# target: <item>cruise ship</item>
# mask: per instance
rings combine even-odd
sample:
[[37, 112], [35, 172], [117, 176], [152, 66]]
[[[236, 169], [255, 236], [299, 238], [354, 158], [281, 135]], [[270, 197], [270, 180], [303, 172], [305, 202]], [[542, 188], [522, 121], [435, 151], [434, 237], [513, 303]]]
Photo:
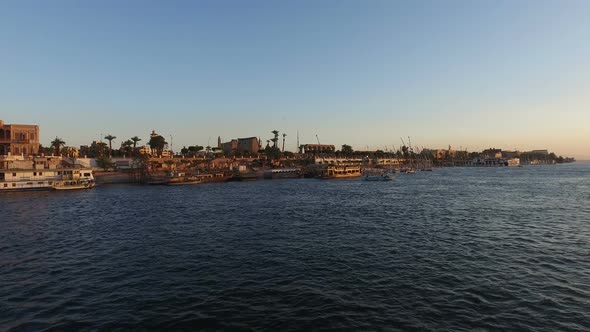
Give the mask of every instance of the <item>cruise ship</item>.
[[95, 182], [92, 169], [76, 167], [64, 164], [61, 158], [57, 157], [24, 157], [0, 156], [0, 192], [38, 190], [63, 190], [88, 189], [95, 186]]

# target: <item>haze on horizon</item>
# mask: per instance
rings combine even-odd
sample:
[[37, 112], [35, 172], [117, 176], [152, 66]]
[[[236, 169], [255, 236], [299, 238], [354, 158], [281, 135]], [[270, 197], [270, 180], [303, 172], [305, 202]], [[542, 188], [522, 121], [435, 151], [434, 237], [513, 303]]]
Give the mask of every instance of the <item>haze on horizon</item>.
[[215, 144], [219, 135], [224, 141], [237, 137], [258, 136], [266, 140], [274, 129], [287, 133], [287, 149], [294, 150], [298, 130], [301, 143], [315, 143], [317, 134], [323, 144], [350, 144], [356, 149], [391, 149], [401, 144], [399, 137], [411, 136], [415, 145], [435, 148], [449, 146], [477, 151], [489, 147], [524, 150], [545, 149], [580, 159], [590, 159], [590, 1], [448, 1], [73, 1], [3, 1], [0, 5], [0, 118], [7, 123], [33, 123], [41, 126], [41, 143], [46, 146], [57, 135], [73, 146], [87, 144], [105, 134], [117, 135], [114, 146], [135, 134], [146, 141], [151, 129], [173, 139], [175, 150], [183, 146]]

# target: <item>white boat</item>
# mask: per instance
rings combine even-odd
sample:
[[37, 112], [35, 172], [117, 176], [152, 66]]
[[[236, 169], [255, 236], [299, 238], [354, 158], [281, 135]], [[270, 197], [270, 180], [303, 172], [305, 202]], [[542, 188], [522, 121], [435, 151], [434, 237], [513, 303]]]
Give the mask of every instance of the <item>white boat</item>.
[[83, 168], [65, 167], [61, 164], [61, 158], [57, 157], [15, 157], [5, 156], [0, 158], [0, 192], [39, 190], [59, 190], [82, 189], [88, 189], [95, 186], [95, 181], [93, 176], [92, 169]]
[[0, 192], [38, 190], [60, 190], [83, 189], [89, 189], [95, 187], [95, 182], [91, 169], [73, 169], [62, 168], [58, 169], [44, 170], [36, 169], [22, 169], [0, 170]]

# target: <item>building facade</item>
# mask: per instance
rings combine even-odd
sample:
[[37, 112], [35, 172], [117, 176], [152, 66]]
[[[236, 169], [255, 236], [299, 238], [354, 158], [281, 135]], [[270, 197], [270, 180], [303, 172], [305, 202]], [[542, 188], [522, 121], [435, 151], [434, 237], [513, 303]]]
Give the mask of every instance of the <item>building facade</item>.
[[231, 139], [231, 141], [220, 144], [220, 140], [218, 137], [218, 144], [222, 148], [223, 152], [228, 153], [232, 152], [251, 153], [255, 154], [259, 152], [260, 145], [257, 137], [250, 137], [246, 138]]
[[334, 153], [335, 151], [335, 146], [333, 145], [317, 144], [306, 144], [299, 146], [300, 153]]
[[22, 154], [27, 155], [37, 155], [39, 152], [39, 127], [36, 125], [6, 124], [0, 119], [0, 155], [6, 155], [9, 153], [13, 155], [18, 155]]

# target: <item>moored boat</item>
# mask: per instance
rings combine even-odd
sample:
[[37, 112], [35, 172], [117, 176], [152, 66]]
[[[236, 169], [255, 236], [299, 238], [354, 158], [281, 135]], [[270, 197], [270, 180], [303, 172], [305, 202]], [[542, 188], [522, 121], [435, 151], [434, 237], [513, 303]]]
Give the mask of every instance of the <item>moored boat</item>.
[[269, 169], [264, 171], [263, 175], [264, 179], [278, 179], [297, 178], [301, 178], [303, 175], [300, 169], [296, 168], [278, 168], [276, 169]]
[[189, 175], [183, 172], [172, 171], [167, 173], [164, 177], [154, 178], [149, 180], [147, 184], [164, 185], [187, 185], [202, 184], [202, 178], [198, 176]]
[[195, 175], [200, 178], [201, 178], [202, 182], [205, 183], [226, 182], [231, 180], [232, 179], [232, 175], [228, 175], [222, 172], [218, 172], [216, 173], [206, 173]]
[[354, 178], [359, 177], [362, 175], [361, 171], [361, 167], [356, 165], [328, 165], [326, 169], [322, 173], [319, 178], [324, 179], [333, 179]]
[[67, 190], [88, 189], [92, 188], [95, 186], [95, 182], [93, 180], [83, 179], [82, 180], [78, 179], [79, 180], [74, 180], [56, 181], [53, 186], [54, 191], [55, 190]]
[[92, 169], [77, 167], [65, 167], [61, 162], [61, 158], [57, 157], [2, 157], [0, 160], [0, 192], [39, 190], [59, 190], [82, 189], [88, 189], [95, 186], [95, 181]]

